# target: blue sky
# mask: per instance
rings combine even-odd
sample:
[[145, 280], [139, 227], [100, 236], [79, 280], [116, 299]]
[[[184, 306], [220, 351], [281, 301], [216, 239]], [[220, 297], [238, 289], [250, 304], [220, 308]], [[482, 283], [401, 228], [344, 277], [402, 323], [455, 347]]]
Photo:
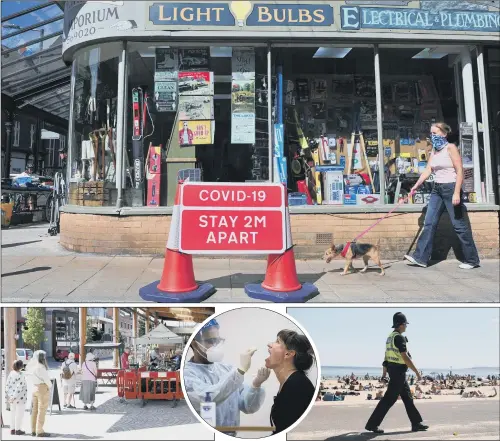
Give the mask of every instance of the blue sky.
[[[7, 23], [20, 26], [23, 28], [46, 20], [62, 14], [61, 9], [56, 5], [51, 5], [44, 8], [8, 21]], [[8, 38], [9, 33], [16, 32], [18, 29], [11, 29], [2, 27], [2, 45], [9, 47], [15, 47], [40, 37], [40, 32], [36, 30], [28, 31], [12, 38]], [[8, 16], [14, 13], [31, 8], [40, 4], [47, 3], [47, 1], [8, 1], [1, 1], [1, 9], [2, 17]], [[60, 20], [43, 26], [45, 36], [62, 30], [63, 22], [64, 21]], [[43, 42], [44, 48], [49, 47], [54, 40], [50, 39]], [[29, 48], [35, 51], [38, 49], [38, 43]], [[36, 28], [40, 30], [43, 28]]]
[[319, 351], [320, 361], [323, 366], [356, 366], [371, 367], [380, 366], [383, 360], [385, 348], [385, 341], [391, 330], [393, 313], [400, 311], [405, 314], [409, 323], [406, 334], [409, 341], [408, 348], [418, 369], [430, 368], [447, 369], [451, 366], [455, 369], [477, 367], [499, 367], [499, 360], [500, 308], [304, 308], [288, 308], [288, 313], [297, 320], [310, 335]]

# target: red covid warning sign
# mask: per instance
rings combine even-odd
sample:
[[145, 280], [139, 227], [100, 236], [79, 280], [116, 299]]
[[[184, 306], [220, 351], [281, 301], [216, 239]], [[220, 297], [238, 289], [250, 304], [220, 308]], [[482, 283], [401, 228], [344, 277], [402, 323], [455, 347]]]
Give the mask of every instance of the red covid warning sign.
[[191, 254], [278, 254], [284, 252], [286, 248], [285, 209], [285, 195], [284, 186], [280, 184], [187, 183], [181, 186], [180, 219], [180, 238], [179, 251]]

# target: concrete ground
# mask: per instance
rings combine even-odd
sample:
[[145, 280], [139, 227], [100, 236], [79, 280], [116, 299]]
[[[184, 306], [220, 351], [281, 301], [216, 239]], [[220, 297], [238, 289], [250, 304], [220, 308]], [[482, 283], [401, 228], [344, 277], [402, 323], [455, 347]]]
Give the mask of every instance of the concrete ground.
[[[124, 256], [99, 256], [69, 252], [60, 246], [58, 236], [50, 237], [47, 233], [47, 224], [42, 224], [2, 230], [2, 302], [141, 302], [138, 292], [141, 287], [160, 279], [163, 268], [163, 258]], [[356, 273], [341, 277], [344, 260], [336, 260], [328, 264], [318, 258], [317, 260], [297, 260], [297, 271], [302, 282], [312, 282], [319, 288], [320, 294], [309, 302], [500, 302], [500, 260], [487, 260], [482, 262], [481, 267], [473, 270], [459, 270], [457, 261], [443, 261], [425, 269], [407, 266], [403, 261], [385, 261], [386, 276], [378, 276], [378, 268], [370, 268], [366, 274]], [[256, 302], [245, 294], [243, 285], [264, 279], [266, 259], [220, 259], [194, 258], [196, 279], [214, 284], [218, 291], [207, 301], [212, 302]], [[363, 263], [356, 261], [355, 266], [359, 269]]]
[[288, 434], [288, 440], [362, 441], [405, 440], [496, 440], [500, 439], [500, 411], [498, 399], [469, 399], [457, 402], [448, 402], [434, 403], [430, 401], [417, 401], [417, 406], [426, 424], [430, 426], [429, 430], [425, 432], [411, 432], [411, 427], [402, 402], [398, 402], [388, 413], [381, 427], [386, 433], [380, 436], [364, 430], [365, 424], [376, 406], [376, 402], [371, 405], [350, 405], [344, 402], [326, 406], [315, 406], [307, 416], [293, 431]]
[[[66, 410], [54, 405], [52, 415], [47, 413], [44, 430], [52, 435], [50, 439], [117, 440], [214, 440], [213, 433], [197, 420], [190, 410], [185, 401], [181, 401], [176, 408], [172, 408], [172, 404], [164, 401], [149, 401], [143, 409], [138, 401], [131, 401], [121, 402], [117, 396], [116, 386], [101, 386], [99, 381], [96, 397], [96, 405], [97, 410], [92, 412], [83, 410], [83, 403], [78, 400], [78, 393], [75, 397], [76, 410]], [[2, 399], [3, 406], [2, 411], [3, 420], [6, 427], [1, 430], [1, 439], [34, 439], [30, 436], [14, 436], [10, 434], [10, 412], [6, 411], [4, 400]], [[29, 410], [31, 405], [28, 401], [22, 430], [28, 433], [30, 429], [30, 417]], [[49, 363], [51, 378], [58, 378], [60, 364], [53, 361]], [[112, 360], [100, 360], [100, 367], [112, 367]], [[63, 398], [60, 379], [58, 385], [61, 403]], [[31, 387], [28, 381], [28, 395], [31, 396]], [[2, 375], [3, 385], [5, 379], [3, 370]]]

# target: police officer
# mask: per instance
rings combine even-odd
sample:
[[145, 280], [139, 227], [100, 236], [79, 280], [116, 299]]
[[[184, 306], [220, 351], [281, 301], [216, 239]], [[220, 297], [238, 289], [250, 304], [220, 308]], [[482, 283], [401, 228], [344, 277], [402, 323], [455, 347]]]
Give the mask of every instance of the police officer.
[[385, 433], [379, 427], [390, 408], [395, 404], [400, 395], [404, 404], [414, 432], [427, 430], [428, 426], [422, 424], [422, 418], [415, 406], [411, 394], [410, 388], [406, 379], [406, 373], [409, 368], [416, 373], [417, 380], [421, 380], [421, 376], [411, 359], [411, 355], [407, 350], [407, 338], [402, 335], [406, 330], [408, 323], [404, 314], [400, 312], [393, 315], [393, 326], [394, 330], [389, 336], [386, 341], [386, 346], [383, 375], [384, 376], [387, 371], [389, 375], [389, 382], [387, 390], [384, 396], [380, 401], [367, 423], [364, 429], [378, 434]]

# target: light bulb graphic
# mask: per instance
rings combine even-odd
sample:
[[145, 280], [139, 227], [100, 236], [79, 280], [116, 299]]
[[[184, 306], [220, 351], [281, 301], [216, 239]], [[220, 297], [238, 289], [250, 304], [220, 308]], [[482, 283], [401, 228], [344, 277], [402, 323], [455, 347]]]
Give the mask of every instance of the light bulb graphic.
[[237, 20], [240, 27], [243, 27], [246, 19], [252, 10], [252, 3], [249, 1], [232, 1], [230, 5], [231, 10]]

